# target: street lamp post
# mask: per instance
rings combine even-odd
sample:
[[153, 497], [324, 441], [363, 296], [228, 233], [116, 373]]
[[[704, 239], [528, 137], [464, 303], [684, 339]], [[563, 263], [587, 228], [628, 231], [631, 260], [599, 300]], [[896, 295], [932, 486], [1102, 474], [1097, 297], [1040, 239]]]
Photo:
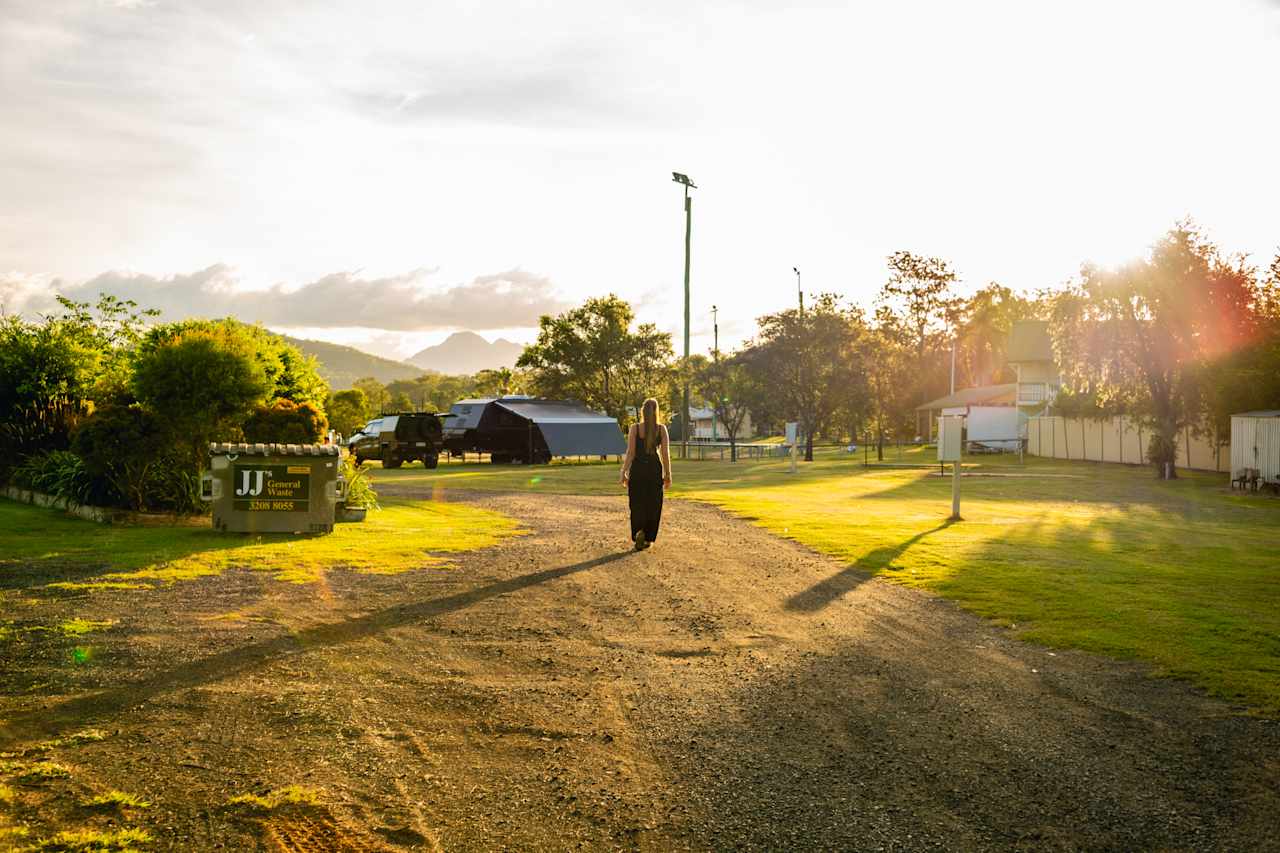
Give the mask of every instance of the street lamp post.
[[690, 189], [696, 189], [696, 186], [688, 176], [677, 172], [673, 172], [673, 181], [684, 186], [684, 208], [686, 216], [685, 252], [684, 273], [684, 355], [686, 370], [686, 379], [683, 390], [682, 441], [682, 457], [688, 459], [688, 441], [690, 429], [690, 393], [687, 375], [688, 361], [690, 354], [690, 256], [691, 230], [691, 202]]
[[[801, 282], [801, 274], [798, 268], [793, 266], [793, 271], [796, 275], [797, 279], [797, 288], [799, 308], [799, 318], [803, 323], [804, 311], [803, 293]], [[791, 472], [795, 474], [796, 464], [797, 448], [793, 446], [792, 460], [791, 465]], [[798, 445], [799, 439], [799, 433], [798, 432], [796, 442]], [[797, 426], [801, 422], [798, 415], [797, 422]]]
[[[713, 360], [718, 365], [719, 352], [718, 347], [718, 306], [712, 305], [713, 321], [713, 332], [714, 336], [713, 353]], [[721, 401], [718, 397], [713, 401], [712, 414], [712, 436], [713, 442], [718, 441], [717, 420], [717, 409]], [[718, 396], [719, 389], [715, 389]]]

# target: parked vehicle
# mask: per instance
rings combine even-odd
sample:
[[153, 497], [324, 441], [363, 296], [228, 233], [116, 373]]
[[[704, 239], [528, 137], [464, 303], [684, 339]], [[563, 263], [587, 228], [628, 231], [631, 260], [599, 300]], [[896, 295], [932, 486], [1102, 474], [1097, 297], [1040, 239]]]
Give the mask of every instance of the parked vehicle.
[[435, 413], [386, 413], [370, 421], [347, 439], [347, 448], [357, 463], [375, 459], [381, 461], [384, 468], [399, 468], [406, 462], [421, 460], [427, 468], [436, 468], [444, 445], [442, 419], [448, 416]]

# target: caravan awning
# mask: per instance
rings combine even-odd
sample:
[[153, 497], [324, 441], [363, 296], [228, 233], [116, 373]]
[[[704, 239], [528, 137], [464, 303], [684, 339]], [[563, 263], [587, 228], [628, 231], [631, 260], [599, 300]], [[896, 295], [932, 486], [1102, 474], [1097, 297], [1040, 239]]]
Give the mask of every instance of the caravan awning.
[[494, 404], [536, 424], [552, 456], [623, 455], [627, 450], [617, 420], [571, 401], [531, 400], [498, 400]]

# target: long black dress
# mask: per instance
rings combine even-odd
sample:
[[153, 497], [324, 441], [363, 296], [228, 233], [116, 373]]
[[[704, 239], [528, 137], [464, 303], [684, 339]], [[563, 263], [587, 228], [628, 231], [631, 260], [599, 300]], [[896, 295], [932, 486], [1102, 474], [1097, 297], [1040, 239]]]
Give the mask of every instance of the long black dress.
[[663, 471], [659, 453], [662, 440], [655, 441], [653, 451], [648, 451], [639, 426], [634, 432], [635, 451], [629, 474], [628, 487], [632, 540], [638, 531], [643, 530], [646, 542], [653, 543], [657, 536], [663, 507]]

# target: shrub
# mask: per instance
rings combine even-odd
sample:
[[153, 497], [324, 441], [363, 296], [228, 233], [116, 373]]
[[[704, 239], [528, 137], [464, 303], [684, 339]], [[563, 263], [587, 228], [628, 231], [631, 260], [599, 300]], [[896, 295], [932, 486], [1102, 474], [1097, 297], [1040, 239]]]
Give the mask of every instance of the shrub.
[[377, 495], [368, 476], [370, 466], [366, 464], [357, 466], [351, 456], [347, 455], [342, 458], [341, 473], [346, 482], [346, 505], [350, 507], [361, 507], [374, 508], [378, 507]]
[[151, 492], [156, 479], [157, 468], [170, 453], [174, 439], [160, 417], [136, 406], [108, 406], [97, 411], [78, 427], [72, 437], [72, 450], [81, 457], [88, 472], [95, 478], [108, 482], [127, 508], [141, 510], [154, 502]]
[[215, 326], [210, 328], [195, 328], [142, 347], [135, 366], [134, 387], [143, 404], [168, 421], [184, 447], [190, 467], [201, 469], [207, 464], [207, 443], [219, 439], [228, 439], [271, 388], [271, 384], [256, 356], [254, 341], [237, 326]]
[[67, 447], [71, 429], [86, 410], [86, 401], [98, 366], [99, 354], [87, 344], [74, 326], [53, 317], [41, 324], [28, 323], [17, 317], [0, 318], [0, 443], [7, 451], [0, 459], [0, 474], [14, 461], [46, 450], [62, 450]]
[[246, 441], [260, 443], [309, 444], [318, 442], [327, 431], [328, 425], [323, 413], [310, 403], [297, 404], [287, 399], [277, 399], [267, 406], [259, 406], [244, 424], [243, 429]]
[[79, 456], [69, 451], [54, 450], [31, 455], [13, 471], [12, 480], [15, 485], [47, 494], [64, 500], [73, 505], [112, 503], [115, 497], [108, 483], [94, 479]]

